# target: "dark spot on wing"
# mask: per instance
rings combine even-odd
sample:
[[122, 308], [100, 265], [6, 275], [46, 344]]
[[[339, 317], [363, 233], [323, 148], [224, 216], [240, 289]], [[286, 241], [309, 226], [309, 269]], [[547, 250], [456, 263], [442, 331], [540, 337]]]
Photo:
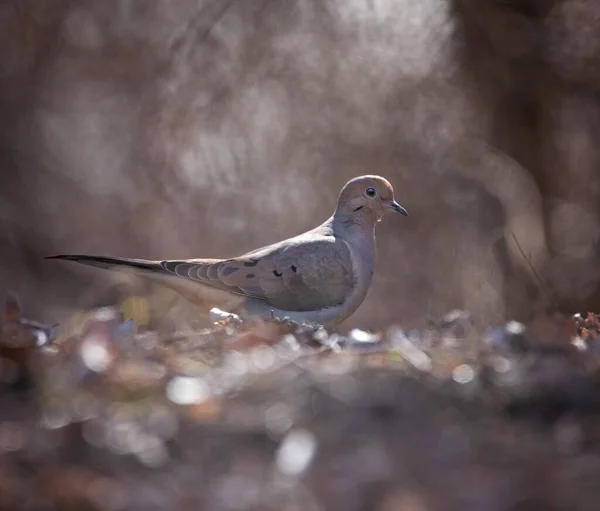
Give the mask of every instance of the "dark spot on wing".
[[250, 260], [252, 261], [245, 262], [243, 263], [245, 267], [253, 267], [257, 265], [259, 261], [260, 260]]
[[232, 266], [227, 266], [229, 267], [225, 267], [222, 272], [223, 276], [226, 277], [239, 270], [236, 268]]
[[291, 268], [294, 273], [298, 272], [297, 271], [297, 269], [295, 265], [291, 265]]
[[281, 277], [282, 275], [282, 273], [277, 271], [278, 270], [273, 270], [273, 274], [277, 277]]
[[254, 278], [255, 276], [255, 274], [249, 273], [247, 275], [246, 273], [246, 278]]

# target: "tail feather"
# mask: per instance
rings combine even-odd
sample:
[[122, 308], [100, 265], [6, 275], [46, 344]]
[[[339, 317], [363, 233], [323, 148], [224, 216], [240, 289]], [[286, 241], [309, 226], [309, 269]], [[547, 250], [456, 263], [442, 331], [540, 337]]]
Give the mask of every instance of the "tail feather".
[[235, 308], [242, 301], [242, 297], [233, 297], [230, 292], [175, 274], [163, 267], [159, 261], [127, 258], [83, 255], [57, 255], [44, 257], [44, 259], [64, 260], [77, 262], [81, 264], [110, 270], [131, 271], [158, 284], [169, 288], [178, 293], [192, 303], [201, 308], [208, 308], [226, 303]]
[[164, 271], [160, 264], [158, 262], [140, 259], [111, 257], [82, 255], [57, 255], [53, 256], [48, 256], [43, 259], [53, 259], [73, 261], [81, 264], [98, 267], [106, 269], [117, 269], [114, 267], [126, 267], [149, 271], [155, 271], [159, 272]]

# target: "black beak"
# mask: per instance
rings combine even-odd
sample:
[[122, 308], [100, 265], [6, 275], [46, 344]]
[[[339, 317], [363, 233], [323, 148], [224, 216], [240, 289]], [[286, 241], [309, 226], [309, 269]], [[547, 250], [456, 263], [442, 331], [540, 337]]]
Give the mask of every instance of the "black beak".
[[404, 208], [399, 204], [397, 202], [393, 200], [389, 202], [389, 207], [395, 211], [403, 215], [408, 217], [409, 215], [406, 209]]

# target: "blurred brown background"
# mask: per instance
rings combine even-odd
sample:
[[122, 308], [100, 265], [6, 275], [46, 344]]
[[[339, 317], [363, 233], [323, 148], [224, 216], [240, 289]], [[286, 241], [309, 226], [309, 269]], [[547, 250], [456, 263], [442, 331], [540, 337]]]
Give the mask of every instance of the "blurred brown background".
[[379, 261], [374, 284], [366, 302], [346, 324], [372, 328], [398, 321], [413, 324], [460, 306], [469, 309], [484, 323], [508, 317], [523, 318], [548, 301], [514, 242], [514, 234], [530, 262], [554, 291], [564, 310], [600, 309], [600, 268], [597, 262], [599, 224], [600, 4], [592, 0], [395, 0], [6, 0], [0, 4], [0, 239], [1, 247], [0, 288], [18, 288], [29, 317], [57, 321], [100, 271], [40, 259], [52, 253], [89, 253], [151, 258], [227, 257], [311, 228], [331, 214], [339, 189], [347, 179], [363, 173], [384, 174], [395, 186], [398, 201], [410, 211], [410, 218], [386, 218], [378, 228]]

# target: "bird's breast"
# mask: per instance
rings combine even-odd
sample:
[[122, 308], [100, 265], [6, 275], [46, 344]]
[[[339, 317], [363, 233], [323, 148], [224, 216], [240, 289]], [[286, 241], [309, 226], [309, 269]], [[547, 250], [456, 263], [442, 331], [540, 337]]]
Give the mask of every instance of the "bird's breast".
[[375, 246], [374, 239], [372, 236], [357, 240], [350, 240], [346, 241], [349, 247], [354, 276], [354, 289], [348, 300], [348, 306], [353, 312], [364, 300], [367, 294], [372, 281], [375, 268]]

